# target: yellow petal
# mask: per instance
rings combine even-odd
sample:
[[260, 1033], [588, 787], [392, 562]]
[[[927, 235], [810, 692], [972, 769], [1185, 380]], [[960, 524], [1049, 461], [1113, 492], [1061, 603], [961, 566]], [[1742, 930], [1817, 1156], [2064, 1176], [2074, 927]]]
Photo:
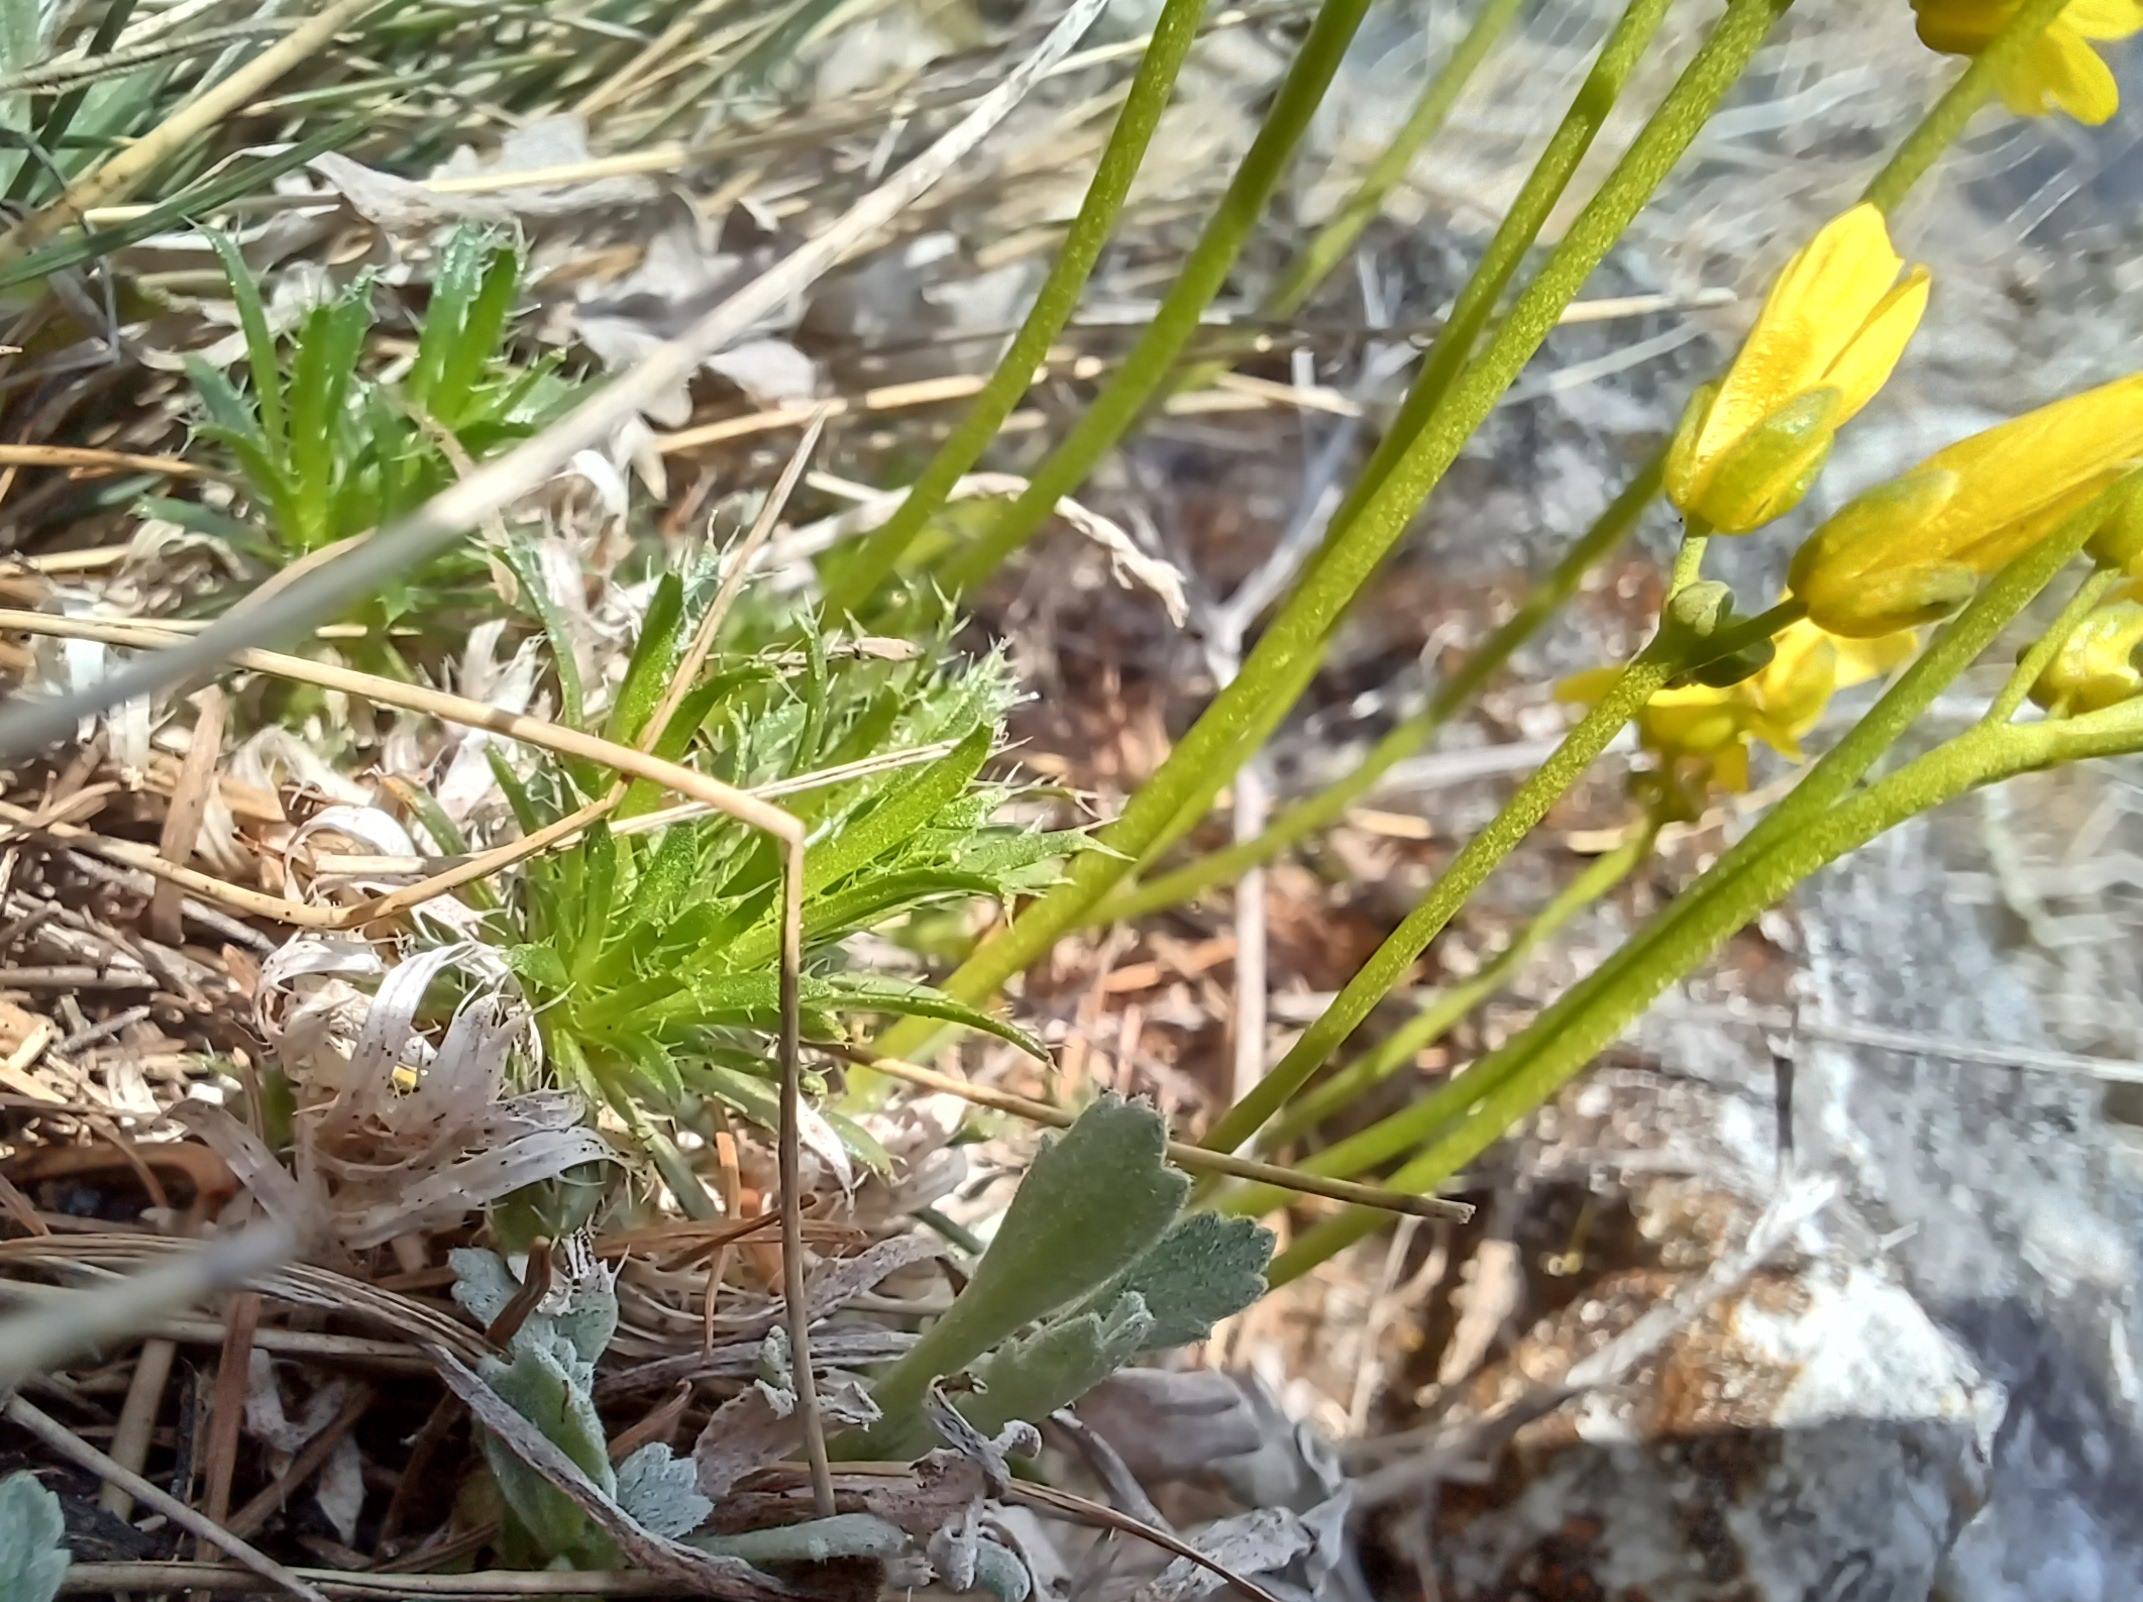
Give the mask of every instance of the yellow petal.
[[2143, 0], [2072, 0], [2061, 15], [2060, 23], [2087, 40], [2112, 40], [2123, 39], [2143, 31]]
[[1749, 754], [1747, 745], [1738, 743], [1714, 756], [1712, 760], [1712, 777], [1723, 789], [1736, 794], [1746, 793], [1751, 788]]
[[2118, 111], [2118, 85], [2111, 71], [2079, 34], [2057, 21], [2002, 79], [2002, 96], [2011, 109], [2025, 115], [2045, 115], [2058, 107], [2085, 125], [2103, 125]]
[[2107, 484], [2143, 453], [2143, 372], [2045, 406], [1962, 441], [1931, 457], [1922, 467], [1954, 474], [1955, 490], [1915, 535], [1927, 550], [1954, 556], [2024, 519]]
[[1884, 676], [1912, 657], [1919, 645], [1916, 631], [1907, 629], [1870, 639], [1835, 638], [1837, 688], [1846, 688]]
[[1695, 451], [1699, 464], [1710, 460], [1792, 397], [1823, 382], [1825, 373], [1847, 349], [1888, 294], [1903, 264], [1891, 245], [1883, 215], [1874, 206], [1862, 204], [1831, 220], [1780, 272], [1710, 411]]
[[1835, 423], [1840, 426], [1864, 408], [1890, 377], [1926, 311], [1930, 290], [1930, 273], [1925, 266], [1914, 266], [1903, 282], [1884, 296], [1860, 333], [1825, 374], [1825, 384], [1838, 390], [1843, 401]]

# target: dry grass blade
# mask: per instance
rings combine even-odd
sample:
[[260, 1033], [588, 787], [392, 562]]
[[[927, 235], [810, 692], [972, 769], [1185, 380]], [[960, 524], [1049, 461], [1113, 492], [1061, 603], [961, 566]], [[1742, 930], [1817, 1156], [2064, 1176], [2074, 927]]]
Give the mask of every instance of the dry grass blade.
[[[286, 1262], [296, 1249], [294, 1235], [279, 1225], [262, 1225], [230, 1238], [199, 1245], [171, 1242], [179, 1254], [163, 1264], [100, 1289], [41, 1306], [0, 1321], [0, 1391], [13, 1391], [32, 1375], [55, 1370], [71, 1358], [104, 1342], [136, 1334], [160, 1317]], [[38, 1237], [17, 1246], [44, 1246], [52, 1237]], [[54, 1246], [55, 1255], [66, 1257], [65, 1246]]]
[[561, 1449], [450, 1353], [438, 1348], [433, 1355], [440, 1377], [478, 1422], [603, 1529], [628, 1557], [657, 1575], [693, 1586], [697, 1595], [733, 1602], [770, 1602], [786, 1593], [740, 1561], [714, 1557], [644, 1529], [605, 1495]]
[[326, 47], [339, 31], [379, 4], [381, 0], [337, 0], [254, 59], [179, 107], [155, 129], [73, 180], [62, 195], [0, 234], [0, 263], [13, 263], [81, 217], [87, 209], [123, 199], [164, 161], [247, 105], [263, 89]]
[[[1441, 1198], [1410, 1195], [1360, 1183], [1305, 1174], [1285, 1167], [1221, 1153], [1172, 1139], [1165, 1146], [1169, 1159], [1184, 1169], [1227, 1176], [1355, 1206], [1367, 1207], [1413, 1217], [1462, 1222], [1474, 1216], [1472, 1205]], [[812, 1042], [815, 1048], [927, 1090], [950, 1094], [975, 1104], [1053, 1128], [1069, 1128], [1076, 1115], [1062, 1108], [843, 1044]]]
[[320, 1590], [156, 1485], [129, 1470], [78, 1437], [17, 1395], [6, 1404], [5, 1416], [60, 1455], [123, 1490], [176, 1525], [233, 1558], [280, 1589], [309, 1602], [323, 1602]]
[[[706, 356], [742, 335], [882, 230], [966, 156], [1073, 46], [1106, 7], [1107, 0], [1077, 0], [1031, 53], [947, 133], [824, 230], [552, 426], [443, 491], [416, 512], [291, 585], [270, 608], [232, 618], [68, 696], [28, 701], [18, 697], [0, 706], [0, 758], [35, 751], [68, 738], [80, 719], [159, 690], [265, 641], [295, 636], [412, 569], [492, 514], [548, 480], [581, 450], [600, 446], [648, 404], [694, 373]], [[13, 234], [0, 237], [0, 260], [6, 260]], [[267, 55], [297, 43], [297, 33]], [[345, 0], [350, 15], [366, 6]], [[300, 32], [311, 37], [319, 19]]]
[[1280, 1602], [1274, 1593], [1227, 1568], [1169, 1532], [1119, 1510], [1055, 1488], [1012, 1479], [1007, 1499], [1087, 1524], [1132, 1535], [1210, 1572], [1252, 1602]]
[[151, 472], [169, 476], [193, 478], [214, 476], [205, 468], [180, 458], [139, 454], [98, 448], [32, 444], [0, 444], [0, 467], [47, 467], [78, 471]]
[[[288, 1570], [327, 1597], [398, 1602], [413, 1598], [439, 1598], [446, 1602], [483, 1602], [494, 1598], [602, 1596], [687, 1598], [693, 1593], [673, 1581], [639, 1571], [594, 1572], [478, 1571], [461, 1574], [367, 1574], [327, 1569]], [[61, 1583], [61, 1595], [173, 1593], [191, 1590], [199, 1594], [256, 1594], [281, 1588], [263, 1577], [241, 1567], [178, 1562], [74, 1563]]]

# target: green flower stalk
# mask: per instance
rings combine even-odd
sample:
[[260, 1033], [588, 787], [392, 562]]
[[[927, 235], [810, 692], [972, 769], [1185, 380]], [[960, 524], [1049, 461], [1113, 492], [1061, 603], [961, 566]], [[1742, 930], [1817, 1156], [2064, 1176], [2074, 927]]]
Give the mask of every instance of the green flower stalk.
[[[1274, 703], [1319, 655], [1329, 630], [1399, 537], [1414, 512], [1558, 321], [1563, 311], [1687, 148], [1791, 0], [1734, 0], [1668, 95], [1499, 328], [1356, 520], [1329, 536], [1326, 551], [1267, 629], [1236, 679], [1226, 687], [1101, 839], [1109, 852], [1089, 853], [1061, 884], [978, 949], [946, 982], [952, 993], [970, 1002], [987, 998], [1049, 948], [1119, 882], [1205, 785], [1224, 783], [1246, 735], [1276, 714]], [[936, 1031], [897, 1027], [880, 1046], [884, 1054], [913, 1057]]]
[[862, 610], [930, 519], [943, 508], [955, 484], [979, 460], [1032, 382], [1050, 347], [1075, 310], [1082, 291], [1114, 227], [1196, 36], [1205, 0], [1166, 0], [1081, 206], [1024, 321], [965, 417], [917, 478], [898, 508], [829, 584], [826, 604], [833, 615]]

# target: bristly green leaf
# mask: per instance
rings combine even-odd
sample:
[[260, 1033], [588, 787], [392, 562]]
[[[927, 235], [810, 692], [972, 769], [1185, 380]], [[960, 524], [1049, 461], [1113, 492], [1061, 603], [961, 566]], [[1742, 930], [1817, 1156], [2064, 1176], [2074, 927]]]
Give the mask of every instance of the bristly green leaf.
[[275, 343], [252, 272], [235, 243], [220, 230], [202, 230], [223, 265], [240, 318], [263, 433], [279, 468], [283, 463], [287, 441], [280, 370]]
[[683, 647], [684, 587], [677, 573], [664, 573], [650, 602], [621, 685], [604, 729], [604, 737], [617, 744], [634, 745], [647, 719], [659, 703]]
[[802, 989], [806, 999], [838, 1012], [880, 1012], [903, 1017], [922, 1017], [961, 1025], [1001, 1038], [1039, 1061], [1049, 1061], [1048, 1049], [1034, 1036], [1003, 1019], [971, 1007], [930, 986], [880, 975], [842, 974], [819, 978], [806, 976]]
[[1188, 1179], [1165, 1163], [1166, 1127], [1154, 1109], [1106, 1095], [1087, 1109], [1061, 1137], [1043, 1144], [968, 1285], [945, 1313], [873, 1387], [873, 1397], [887, 1417], [854, 1447], [863, 1456], [906, 1440], [931, 1380], [961, 1370], [1022, 1327], [1088, 1295], [1127, 1269], [1168, 1230], [1188, 1193]]
[[1144, 1349], [1168, 1349], [1207, 1339], [1215, 1325], [1254, 1304], [1266, 1291], [1265, 1271], [1275, 1247], [1274, 1235], [1250, 1219], [1199, 1211], [1184, 1216], [1120, 1277], [1095, 1295], [1087, 1307], [1090, 1314], [1116, 1307], [1123, 1296], [1137, 1295], [1153, 1318]]
[[806, 856], [806, 893], [817, 893], [899, 847], [969, 787], [987, 757], [994, 732], [987, 724], [966, 732], [954, 749], [914, 778], [897, 777], [880, 795], [876, 807], [847, 823], [835, 840]]

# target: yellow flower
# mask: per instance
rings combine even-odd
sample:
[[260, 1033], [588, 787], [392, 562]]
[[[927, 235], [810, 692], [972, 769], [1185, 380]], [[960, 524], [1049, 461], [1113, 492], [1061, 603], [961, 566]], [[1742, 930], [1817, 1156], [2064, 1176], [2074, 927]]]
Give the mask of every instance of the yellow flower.
[[[1690, 763], [1701, 778], [1740, 793], [1749, 787], [1749, 752], [1758, 741], [1792, 761], [1801, 761], [1800, 738], [1816, 726], [1834, 692], [1879, 676], [1909, 657], [1916, 641], [1910, 631], [1871, 641], [1836, 639], [1803, 620], [1791, 624], [1774, 639], [1774, 659], [1750, 679], [1722, 689], [1693, 684], [1657, 692], [1634, 719], [1640, 742], [1667, 769]], [[1600, 699], [1621, 671], [1605, 667], [1578, 674], [1558, 687], [1558, 698], [1587, 705]]]
[[1813, 534], [1792, 560], [1788, 585], [1817, 625], [1833, 634], [1864, 639], [1938, 618], [1970, 599], [1979, 582], [2045, 537], [2143, 457], [2143, 372], [2025, 414], [1940, 451], [1901, 478], [1856, 497]]
[[[2088, 42], [2124, 39], [2143, 30], [2143, 0], [2073, 0], [2003, 76], [2000, 86], [2005, 103], [2019, 115], [2040, 116], [2058, 109], [2089, 125], [2105, 124], [2119, 108], [2116, 77]], [[2017, 9], [2022, 0], [1913, 0], [1918, 35], [1930, 48], [1949, 54], [1975, 55], [1984, 50]]]
[[2066, 641], [2029, 692], [2034, 701], [2058, 715], [2096, 711], [2130, 699], [2143, 692], [2143, 671], [2138, 671], [2137, 652], [2143, 645], [2143, 592], [2133, 585], [2092, 611]]
[[1870, 401], [1894, 370], [1926, 307], [1930, 282], [1926, 268], [1915, 266], [1899, 281], [1904, 264], [1892, 247], [1882, 213], [1862, 204], [1831, 221], [1785, 266], [1724, 381], [1698, 390], [1681, 422], [1664, 470], [1667, 493], [1676, 507], [1722, 533], [1747, 532], [1793, 509], [1820, 471], [1836, 431]]

